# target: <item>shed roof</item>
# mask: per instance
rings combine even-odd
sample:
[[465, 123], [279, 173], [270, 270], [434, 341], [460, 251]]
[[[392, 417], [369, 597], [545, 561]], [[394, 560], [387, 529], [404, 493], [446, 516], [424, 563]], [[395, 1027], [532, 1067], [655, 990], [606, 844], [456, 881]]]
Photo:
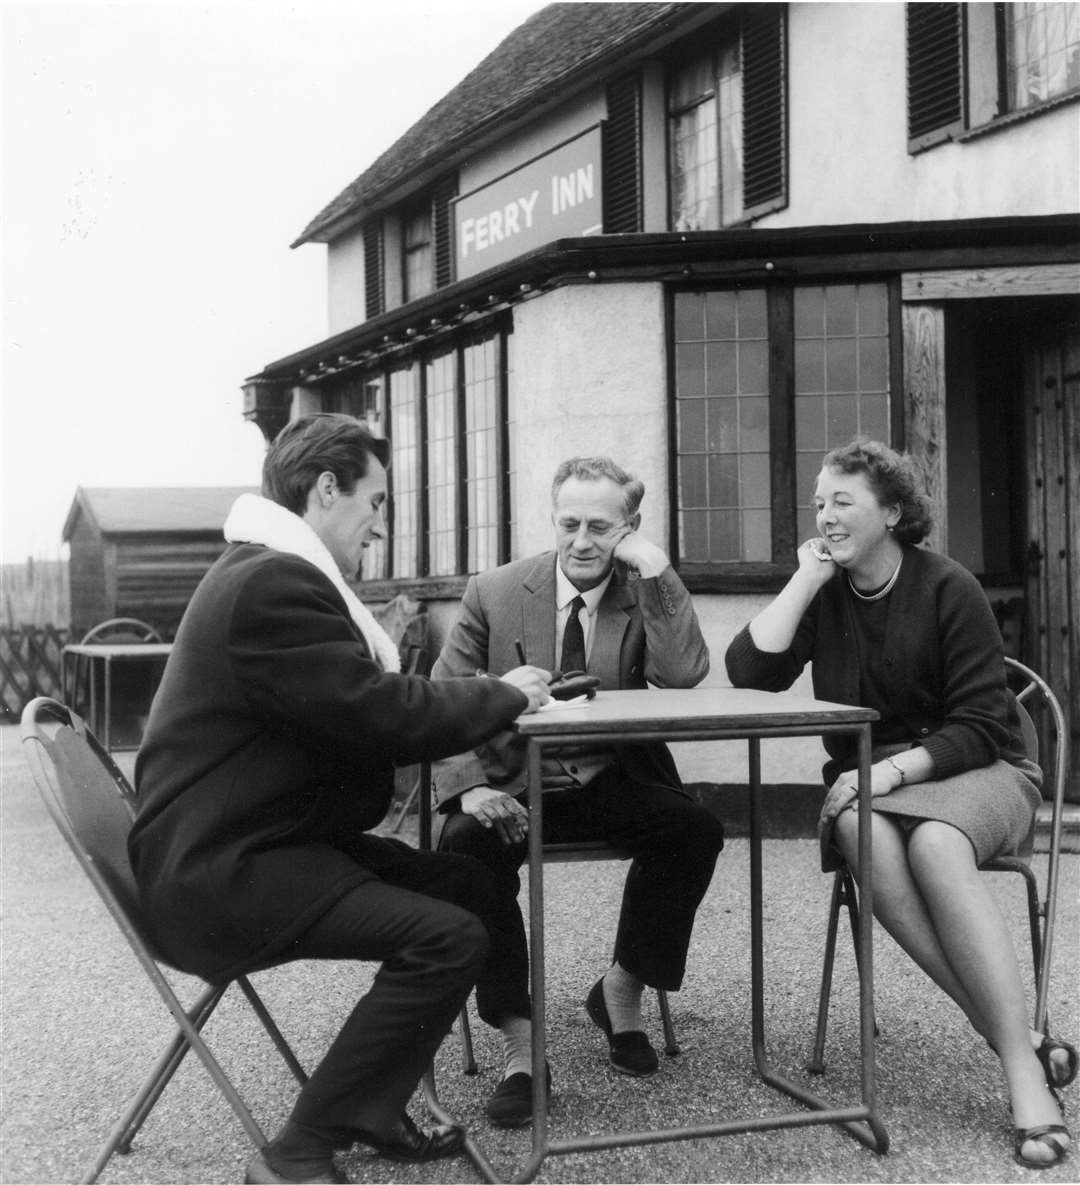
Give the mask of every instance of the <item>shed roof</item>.
[[666, 25], [679, 25], [684, 18], [716, 11], [724, 5], [692, 3], [556, 3], [545, 6], [512, 32], [460, 82], [315, 217], [291, 246], [333, 238], [335, 224], [352, 223], [391, 190], [470, 145], [495, 124], [519, 116], [540, 102], [563, 95], [576, 81], [602, 79], [605, 66], [625, 68], [625, 57], [633, 47], [653, 40]]
[[70, 539], [80, 515], [84, 515], [102, 535], [139, 533], [207, 533], [220, 532], [229, 510], [237, 497], [244, 492], [259, 493], [258, 488], [250, 486], [232, 487], [78, 487], [63, 528], [64, 542]]

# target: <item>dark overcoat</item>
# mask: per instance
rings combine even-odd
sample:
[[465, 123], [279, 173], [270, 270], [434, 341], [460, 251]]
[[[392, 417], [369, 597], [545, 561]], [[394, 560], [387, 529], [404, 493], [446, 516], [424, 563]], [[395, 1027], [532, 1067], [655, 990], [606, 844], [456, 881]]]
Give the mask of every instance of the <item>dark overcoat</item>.
[[437, 758], [475, 746], [507, 725], [528, 705], [524, 693], [496, 679], [466, 679], [434, 684], [424, 678], [383, 672], [374, 661], [340, 594], [324, 574], [303, 559], [253, 544], [232, 544], [207, 574], [187, 608], [154, 703], [135, 768], [139, 807], [128, 849], [146, 910], [162, 953], [177, 966], [216, 982], [288, 957], [290, 944], [345, 894], [373, 875], [350, 853], [350, 842], [382, 821], [392, 800], [394, 765]]

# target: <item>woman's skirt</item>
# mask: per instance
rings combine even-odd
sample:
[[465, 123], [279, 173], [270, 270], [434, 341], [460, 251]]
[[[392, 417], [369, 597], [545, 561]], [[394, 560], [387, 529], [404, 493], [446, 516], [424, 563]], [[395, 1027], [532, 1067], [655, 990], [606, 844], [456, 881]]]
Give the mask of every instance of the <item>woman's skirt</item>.
[[[990, 765], [941, 779], [901, 786], [888, 794], [872, 799], [873, 811], [892, 817], [907, 832], [921, 821], [934, 820], [946, 823], [960, 830], [971, 841], [977, 865], [1001, 856], [1030, 856], [1033, 843], [1035, 811], [1041, 800], [1042, 771], [1035, 763], [1022, 759], [1014, 765], [999, 759]], [[820, 832], [823, 871], [832, 871], [840, 866], [842, 858], [834, 841], [832, 820]], [[909, 746], [884, 746], [873, 751], [872, 762], [879, 761]]]

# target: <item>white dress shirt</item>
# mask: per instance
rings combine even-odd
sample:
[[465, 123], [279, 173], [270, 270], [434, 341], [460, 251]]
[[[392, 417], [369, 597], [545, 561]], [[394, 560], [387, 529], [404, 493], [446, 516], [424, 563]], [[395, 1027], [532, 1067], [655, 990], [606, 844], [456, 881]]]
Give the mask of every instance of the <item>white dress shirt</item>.
[[581, 596], [585, 604], [584, 610], [579, 612], [579, 619], [582, 625], [586, 658], [590, 657], [594, 631], [595, 618], [598, 606], [606, 591], [614, 573], [610, 571], [603, 581], [592, 589], [582, 592], [575, 587], [557, 563], [556, 574], [555, 663], [559, 663], [562, 652], [563, 639], [570, 612], [570, 605], [575, 597]]

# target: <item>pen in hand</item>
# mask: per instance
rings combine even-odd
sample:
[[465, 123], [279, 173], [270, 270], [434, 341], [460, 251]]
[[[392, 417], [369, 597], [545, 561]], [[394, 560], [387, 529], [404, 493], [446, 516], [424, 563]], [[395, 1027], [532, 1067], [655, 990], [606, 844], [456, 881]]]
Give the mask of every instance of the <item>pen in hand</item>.
[[520, 639], [515, 639], [514, 645], [519, 662], [520, 665], [527, 665], [527, 662], [524, 648]]

